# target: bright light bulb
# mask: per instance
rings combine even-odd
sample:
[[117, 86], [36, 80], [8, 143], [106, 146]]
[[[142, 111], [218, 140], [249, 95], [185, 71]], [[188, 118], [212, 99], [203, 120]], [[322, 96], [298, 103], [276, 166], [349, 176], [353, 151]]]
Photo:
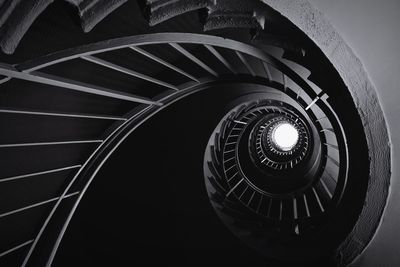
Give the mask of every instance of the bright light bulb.
[[297, 130], [292, 124], [288, 123], [281, 123], [273, 130], [271, 138], [272, 138], [272, 141], [276, 147], [283, 151], [290, 151], [297, 143], [299, 138], [299, 134]]

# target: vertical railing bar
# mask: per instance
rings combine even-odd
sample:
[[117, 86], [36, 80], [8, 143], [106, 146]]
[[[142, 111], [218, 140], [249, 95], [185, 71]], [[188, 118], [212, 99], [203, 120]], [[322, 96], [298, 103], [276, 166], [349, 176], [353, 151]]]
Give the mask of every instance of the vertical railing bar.
[[127, 120], [126, 118], [122, 117], [103, 115], [86, 114], [72, 113], [47, 112], [43, 111], [26, 110], [8, 109], [0, 109], [0, 113], [20, 114], [29, 115], [50, 116], [62, 117], [81, 118], [94, 119], [115, 120], [123, 121]]
[[0, 258], [17, 250], [23, 247], [28, 245], [33, 242], [33, 240], [29, 240], [25, 242], [12, 248], [5, 251], [1, 253], [0, 254]]
[[43, 146], [60, 145], [77, 144], [96, 143], [100, 143], [104, 141], [102, 140], [75, 140], [71, 141], [66, 141], [46, 142], [42, 142], [22, 143], [4, 144], [0, 144], [0, 148], [7, 148], [18, 147], [37, 146]]
[[156, 62], [157, 62], [162, 65], [169, 68], [174, 71], [181, 74], [198, 83], [200, 83], [200, 81], [192, 75], [186, 72], [174, 65], [154, 55], [149, 52], [142, 49], [137, 46], [131, 46], [129, 48], [146, 57], [151, 59]]
[[123, 100], [151, 105], [163, 105], [160, 103], [158, 103], [147, 98], [138, 96], [123, 92], [117, 91], [111, 89], [105, 88], [98, 86], [86, 84], [82, 82], [77, 81], [73, 81], [68, 79], [44, 73], [36, 72], [27, 73], [18, 71], [13, 67], [9, 65], [0, 64], [0, 75], [3, 75], [18, 79], [24, 80], [37, 83], [49, 85], [82, 92], [97, 95], [118, 99]]
[[271, 81], [272, 77], [269, 67], [267, 62], [263, 61], [262, 60], [262, 64], [264, 68], [265, 72], [267, 76], [267, 79]]
[[235, 51], [236, 55], [238, 56], [241, 61], [245, 66], [252, 76], [256, 76], [256, 75], [253, 69], [250, 65], [250, 64], [247, 59], [246, 59], [242, 53], [236, 50]]
[[70, 166], [61, 168], [52, 169], [44, 171], [37, 172], [25, 174], [9, 177], [4, 178], [0, 179], [0, 183], [5, 182], [21, 179], [37, 176], [48, 174], [52, 173], [59, 172], [67, 170], [76, 169], [74, 168], [79, 168], [83, 165], [72, 165], [74, 166]]
[[212, 54], [227, 68], [234, 74], [236, 74], [236, 72], [230, 63], [216, 50], [213, 46], [205, 44], [204, 46], [208, 49], [208, 51]]
[[0, 84], [2, 84], [12, 79], [10, 77], [6, 77], [0, 80]]
[[[53, 198], [43, 201], [33, 204], [20, 208], [7, 212], [0, 214], [0, 219], [17, 213], [33, 208], [55, 201], [61, 198], [62, 197], [56, 197], [54, 198]], [[75, 195], [79, 193], [80, 192], [75, 192], [64, 196], [62, 199], [68, 198]]]
[[207, 71], [214, 76], [217, 77], [219, 76], [217, 72], [216, 72], [203, 62], [188, 51], [185, 49], [180, 45], [176, 43], [169, 43], [170, 47], [171, 46], [183, 55], [202, 68]]
[[85, 60], [92, 63], [120, 72], [146, 81], [165, 87], [173, 90], [178, 91], [179, 89], [175, 86], [166, 82], [162, 81], [159, 80], [155, 78], [139, 72], [126, 68], [105, 60], [92, 56], [82, 56], [81, 59]]
[[[69, 190], [77, 179], [84, 168], [101, 148], [104, 143], [113, 136], [116, 132], [130, 121], [134, 119], [142, 114], [153, 106], [148, 106], [141, 110], [130, 118], [130, 119], [126, 121], [120, 125], [111, 133], [105, 139], [93, 152], [82, 166], [74, 176], [68, 184], [61, 195], [61, 197], [66, 195]], [[44, 231], [54, 214], [61, 202], [61, 199], [58, 200], [53, 207], [35, 238], [23, 262], [22, 267], [25, 267], [29, 260], [32, 253], [36, 246]]]

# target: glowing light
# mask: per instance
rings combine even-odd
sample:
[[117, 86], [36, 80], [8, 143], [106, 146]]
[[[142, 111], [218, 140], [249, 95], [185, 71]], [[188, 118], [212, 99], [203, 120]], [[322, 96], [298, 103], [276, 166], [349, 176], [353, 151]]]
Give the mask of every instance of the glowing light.
[[282, 123], [278, 125], [277, 125], [275, 129], [273, 129], [272, 136], [271, 136], [273, 144], [278, 148], [283, 151], [289, 151], [295, 147], [297, 143], [299, 138], [299, 134], [297, 130], [292, 124], [288, 123]]

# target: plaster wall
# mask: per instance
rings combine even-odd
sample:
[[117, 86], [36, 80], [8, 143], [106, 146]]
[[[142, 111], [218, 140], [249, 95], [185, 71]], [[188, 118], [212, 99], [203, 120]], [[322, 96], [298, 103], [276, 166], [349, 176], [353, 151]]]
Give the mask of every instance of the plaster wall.
[[352, 265], [356, 267], [383, 266], [397, 266], [399, 262], [400, 232], [397, 227], [400, 223], [400, 210], [397, 205], [400, 201], [400, 163], [400, 123], [399, 119], [400, 111], [400, 87], [400, 54], [398, 50], [400, 46], [400, 2], [396, 0], [383, 0], [379, 1], [371, 0], [308, 0], [321, 11], [338, 31], [359, 58], [367, 71], [371, 81], [375, 86], [382, 107], [385, 114], [392, 146], [392, 174], [389, 201], [381, 224], [373, 240], [366, 249], [364, 254]]

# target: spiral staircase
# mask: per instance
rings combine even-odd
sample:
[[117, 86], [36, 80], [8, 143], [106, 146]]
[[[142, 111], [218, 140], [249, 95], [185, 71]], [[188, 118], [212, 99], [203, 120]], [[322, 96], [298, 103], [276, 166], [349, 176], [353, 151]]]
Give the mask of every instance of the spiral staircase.
[[[363, 128], [352, 100], [335, 69], [316, 47], [288, 22], [271, 11], [271, 30], [260, 29], [260, 17], [251, 15], [250, 22], [242, 16], [225, 13], [215, 8], [204, 24], [208, 33], [174, 31], [193, 23], [193, 14], [202, 18], [203, 12], [192, 11], [186, 14], [173, 4], [158, 5], [148, 1], [143, 14], [135, 4], [137, 17], [131, 18], [136, 25], [145, 25], [142, 15], [150, 17], [150, 25], [157, 25], [153, 32], [89, 43], [13, 64], [0, 64], [0, 115], [3, 126], [0, 132], [1, 167], [0, 192], [0, 266], [64, 266], [57, 256], [64, 257], [63, 238], [68, 238], [68, 230], [75, 217], [85, 216], [79, 210], [86, 200], [97, 201], [90, 193], [91, 185], [113, 159], [130, 141], [141, 128], [156, 125], [142, 141], [149, 144], [153, 138], [162, 139], [164, 130], [173, 132], [180, 144], [168, 144], [167, 155], [160, 153], [155, 146], [142, 144], [151, 152], [152, 168], [168, 158], [178, 158], [179, 146], [202, 147], [191, 151], [195, 158], [203, 157], [203, 169], [193, 169], [193, 177], [204, 176], [201, 194], [209, 197], [201, 205], [212, 208], [229, 231], [264, 257], [261, 261], [284, 266], [322, 263], [345, 264], [338, 249], [358, 219], [366, 193], [369, 162]], [[132, 182], [129, 177], [154, 180], [150, 172], [139, 171], [134, 162], [120, 169], [113, 165], [116, 174], [104, 181], [119, 184], [121, 195], [127, 187], [140, 196], [137, 202], [150, 203], [150, 196], [161, 203], [161, 196], [152, 196], [149, 182]], [[274, 134], [281, 125], [290, 125], [299, 135], [292, 147], [284, 148], [278, 146]], [[168, 120], [187, 122], [203, 116], [201, 131], [193, 126], [189, 142]], [[199, 108], [199, 113], [180, 114], [172, 111], [181, 103]], [[246, 27], [232, 27], [229, 15], [245, 22]], [[97, 196], [117, 205], [117, 195]], [[174, 18], [164, 21], [157, 12], [172, 13]], [[184, 183], [171, 180], [179, 189], [177, 195], [186, 189]], [[209, 1], [200, 1], [200, 8], [210, 5]], [[132, 146], [132, 152], [121, 154], [128, 158], [136, 151]], [[156, 119], [164, 113], [165, 120]], [[168, 179], [167, 174], [156, 179]]]

